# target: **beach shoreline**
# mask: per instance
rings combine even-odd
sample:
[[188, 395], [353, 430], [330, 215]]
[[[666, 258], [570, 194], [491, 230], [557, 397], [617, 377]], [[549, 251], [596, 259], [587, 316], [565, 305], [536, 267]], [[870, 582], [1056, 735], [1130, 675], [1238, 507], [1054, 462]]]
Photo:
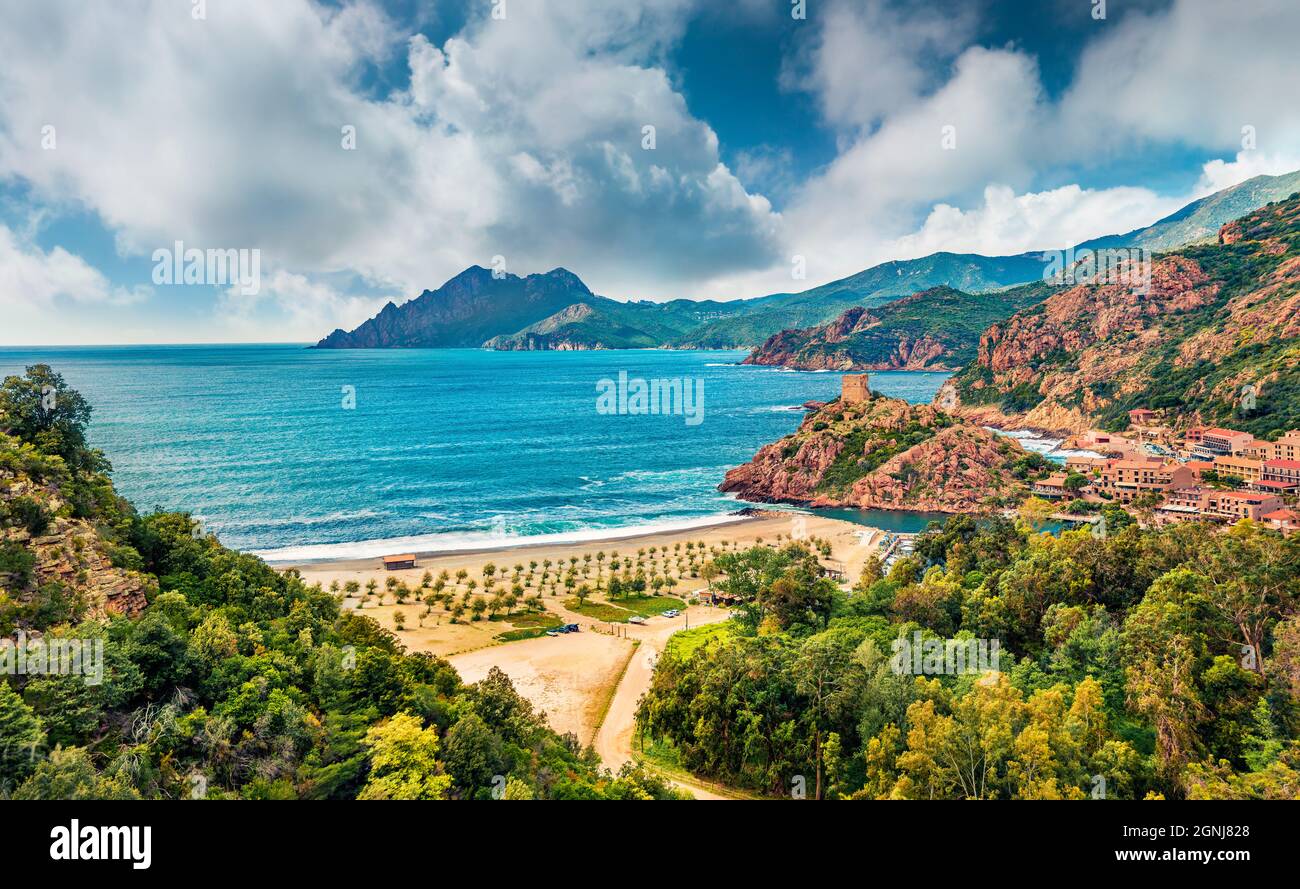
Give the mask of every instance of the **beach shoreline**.
[[273, 555], [293, 548], [249, 551], [276, 569], [296, 568], [304, 570], [331, 568], [338, 570], [363, 570], [374, 566], [385, 554], [413, 554], [419, 560], [439, 560], [451, 557], [468, 559], [502, 553], [595, 547], [617, 543], [649, 542], [659, 538], [694, 539], [701, 533], [769, 520], [776, 515], [803, 514], [784, 509], [778, 510], [755, 507], [747, 507], [735, 512], [674, 525], [641, 525], [598, 529], [602, 533], [584, 536], [587, 532], [562, 532], [505, 539], [497, 543], [486, 541], [451, 547], [423, 548], [403, 545], [409, 538], [297, 547], [301, 551], [322, 550], [331, 547], [352, 547], [373, 550], [374, 555], [325, 556], [306, 558], [277, 558]]

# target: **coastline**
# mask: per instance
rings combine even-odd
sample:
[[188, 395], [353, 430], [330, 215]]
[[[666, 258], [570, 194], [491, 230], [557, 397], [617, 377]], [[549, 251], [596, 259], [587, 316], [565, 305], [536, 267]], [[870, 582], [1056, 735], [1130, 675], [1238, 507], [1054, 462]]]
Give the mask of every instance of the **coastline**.
[[729, 513], [688, 520], [494, 539], [474, 539], [466, 535], [459, 544], [429, 547], [422, 542], [437, 540], [439, 535], [285, 547], [267, 550], [251, 550], [250, 554], [256, 556], [276, 568], [320, 568], [328, 566], [345, 570], [360, 570], [372, 567], [381, 556], [397, 553], [412, 553], [419, 559], [434, 559], [453, 556], [463, 558], [517, 551], [539, 551], [549, 549], [569, 549], [613, 543], [651, 543], [659, 538], [693, 539], [697, 533], [770, 519], [773, 515], [791, 512], [751, 506]]

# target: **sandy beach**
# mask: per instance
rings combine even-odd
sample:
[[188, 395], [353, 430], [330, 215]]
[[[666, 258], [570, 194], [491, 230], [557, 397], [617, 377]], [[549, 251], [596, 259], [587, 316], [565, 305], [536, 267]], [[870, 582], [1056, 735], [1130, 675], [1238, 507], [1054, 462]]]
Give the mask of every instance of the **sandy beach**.
[[[533, 571], [535, 583], [549, 560], [552, 572], [576, 559], [603, 554], [610, 561], [656, 550], [664, 561], [680, 559], [688, 542], [707, 551], [717, 547], [740, 548], [797, 538], [819, 538], [831, 543], [831, 558], [845, 565], [845, 576], [854, 581], [884, 534], [865, 525], [803, 513], [766, 509], [725, 524], [593, 541], [517, 546], [458, 552], [416, 552], [416, 567], [387, 572], [380, 559], [350, 559], [275, 566], [282, 569], [295, 568], [309, 584], [345, 587], [350, 581], [362, 587], [374, 580], [381, 594], [391, 577], [415, 591], [427, 572], [436, 578], [446, 571], [453, 586], [460, 573], [481, 585], [485, 570], [491, 564], [508, 590], [516, 567], [522, 575]], [[436, 608], [421, 624], [415, 619], [423, 607], [412, 598], [399, 606], [389, 594], [378, 605], [375, 598], [365, 604], [365, 613], [392, 629], [394, 612], [402, 611], [407, 627], [398, 634], [410, 649], [446, 656], [498, 643], [493, 640], [504, 629], [501, 622], [485, 620], [453, 624]], [[706, 581], [681, 571], [679, 585], [662, 593], [681, 599], [706, 588]], [[540, 583], [526, 587], [524, 595], [541, 592], [548, 611], [563, 612], [564, 588], [552, 596]], [[360, 598], [348, 596], [343, 606], [356, 608]]]
[[[631, 738], [636, 704], [650, 681], [654, 661], [670, 636], [679, 630], [728, 619], [729, 608], [692, 603], [674, 618], [652, 613], [639, 624], [613, 617], [613, 612], [574, 611], [568, 592], [541, 581], [546, 566], [587, 566], [592, 581], [615, 560], [645, 559], [647, 567], [673, 565], [678, 585], [659, 594], [686, 601], [708, 584], [683, 565], [688, 541], [700, 562], [702, 553], [813, 538], [830, 543], [831, 554], [822, 560], [842, 563], [846, 582], [856, 580], [866, 559], [878, 550], [884, 532], [847, 521], [779, 510], [764, 510], [727, 524], [579, 543], [530, 545], [466, 552], [417, 554], [415, 568], [386, 571], [380, 559], [355, 559], [288, 566], [300, 571], [305, 581], [346, 590], [349, 581], [361, 590], [345, 598], [344, 608], [363, 607], [363, 612], [394, 632], [411, 651], [425, 651], [448, 658], [467, 683], [481, 680], [494, 666], [504, 670], [520, 693], [542, 710], [555, 730], [574, 733], [582, 744], [594, 744], [606, 766], [614, 770], [632, 757]], [[523, 608], [474, 621], [466, 614], [454, 623], [444, 601], [429, 609], [418, 597], [425, 576], [446, 577], [446, 590], [455, 590], [458, 599], [483, 595], [489, 565], [496, 580], [493, 592], [525, 584], [523, 596], [539, 595], [544, 612], [530, 614]], [[538, 620], [579, 624], [580, 632], [503, 641], [502, 633], [536, 630]], [[413, 591], [403, 604], [395, 603], [395, 590], [386, 589], [391, 578]], [[619, 609], [599, 592], [587, 601], [592, 606]], [[686, 785], [700, 798], [718, 798], [701, 786]], [[369, 583], [374, 584], [372, 597], [363, 593]], [[396, 614], [402, 614], [403, 629], [397, 629]]]

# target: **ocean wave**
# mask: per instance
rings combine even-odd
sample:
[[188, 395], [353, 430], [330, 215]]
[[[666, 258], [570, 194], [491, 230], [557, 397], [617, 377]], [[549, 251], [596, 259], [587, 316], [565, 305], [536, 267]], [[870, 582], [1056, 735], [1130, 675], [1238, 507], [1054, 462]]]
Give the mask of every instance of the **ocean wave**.
[[509, 524], [502, 516], [494, 517], [492, 531], [429, 534], [330, 544], [296, 545], [273, 549], [253, 550], [253, 554], [271, 563], [287, 564], [348, 559], [376, 558], [396, 552], [447, 553], [510, 548], [527, 545], [554, 545], [624, 539], [628, 537], [667, 533], [710, 527], [737, 522], [741, 518], [728, 514], [718, 514], [685, 519], [676, 519], [621, 526], [603, 526], [537, 534], [510, 533]]

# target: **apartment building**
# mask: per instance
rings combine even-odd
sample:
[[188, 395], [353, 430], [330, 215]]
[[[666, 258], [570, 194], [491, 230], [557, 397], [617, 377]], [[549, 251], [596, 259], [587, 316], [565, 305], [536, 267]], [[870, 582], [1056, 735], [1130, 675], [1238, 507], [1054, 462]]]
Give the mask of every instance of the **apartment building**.
[[1183, 464], [1173, 461], [1129, 460], [1112, 460], [1101, 470], [1102, 476], [1099, 487], [1113, 494], [1125, 503], [1144, 492], [1166, 492], [1172, 489], [1191, 487], [1196, 481], [1195, 473]]
[[1263, 461], [1242, 456], [1232, 455], [1230, 456], [1216, 456], [1213, 461], [1214, 470], [1220, 477], [1227, 476], [1233, 476], [1247, 482], [1259, 481], [1262, 477]]

